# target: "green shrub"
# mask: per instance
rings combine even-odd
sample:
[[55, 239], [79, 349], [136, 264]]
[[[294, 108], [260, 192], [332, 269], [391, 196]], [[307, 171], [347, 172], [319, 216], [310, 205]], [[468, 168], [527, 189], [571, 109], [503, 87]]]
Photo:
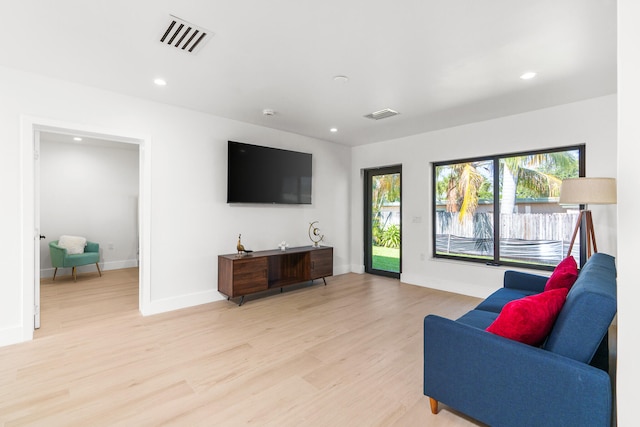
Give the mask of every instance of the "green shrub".
[[387, 228], [383, 230], [379, 240], [381, 245], [388, 248], [400, 248], [400, 228], [396, 225], [392, 225], [387, 227]]

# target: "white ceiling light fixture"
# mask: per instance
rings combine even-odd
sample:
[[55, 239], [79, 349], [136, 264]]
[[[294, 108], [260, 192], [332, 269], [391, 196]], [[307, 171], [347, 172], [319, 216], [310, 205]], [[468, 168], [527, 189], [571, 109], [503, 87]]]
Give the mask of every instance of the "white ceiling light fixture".
[[388, 108], [381, 110], [366, 115], [363, 117], [371, 119], [376, 120], [384, 119], [390, 117], [400, 114], [397, 111]]
[[167, 84], [166, 80], [165, 80], [161, 78], [156, 78], [152, 81], [158, 86], [166, 86]]
[[519, 77], [523, 80], [529, 80], [535, 78], [537, 74], [536, 72], [525, 72]]
[[82, 138], [80, 137], [74, 137], [73, 140], [77, 142], [83, 141], [82, 140]]
[[339, 130], [338, 129], [334, 127], [335, 128], [331, 128], [330, 131], [330, 132], [335, 133]]
[[334, 76], [333, 80], [338, 83], [344, 84], [348, 83], [349, 79], [347, 76], [343, 75], [336, 75], [338, 76]]
[[273, 116], [275, 115], [275, 111], [272, 109], [267, 108], [263, 110], [263, 115], [266, 116]]
[[213, 35], [214, 33], [208, 30], [181, 19], [170, 14], [167, 27], [163, 31], [159, 40], [162, 43], [176, 48], [186, 52], [195, 54], [200, 50]]

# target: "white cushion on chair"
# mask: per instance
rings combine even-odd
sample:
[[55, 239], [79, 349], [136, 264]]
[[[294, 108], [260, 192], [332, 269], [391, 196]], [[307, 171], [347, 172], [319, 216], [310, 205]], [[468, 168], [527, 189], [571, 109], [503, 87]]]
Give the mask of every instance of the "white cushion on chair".
[[62, 247], [67, 249], [67, 254], [79, 254], [84, 253], [84, 249], [86, 245], [86, 238], [77, 236], [62, 235], [58, 242], [58, 246]]

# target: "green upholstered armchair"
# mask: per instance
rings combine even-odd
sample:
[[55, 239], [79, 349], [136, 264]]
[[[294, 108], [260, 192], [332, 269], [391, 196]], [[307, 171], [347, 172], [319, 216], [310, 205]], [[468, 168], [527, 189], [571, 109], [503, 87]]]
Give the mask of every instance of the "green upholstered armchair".
[[75, 282], [77, 277], [76, 267], [95, 263], [101, 277], [101, 271], [98, 263], [99, 261], [99, 244], [97, 243], [87, 241], [84, 249], [84, 253], [76, 254], [68, 254], [67, 249], [58, 245], [58, 240], [49, 243], [52, 265], [55, 269], [53, 279], [55, 279], [58, 268], [72, 268], [72, 272]]

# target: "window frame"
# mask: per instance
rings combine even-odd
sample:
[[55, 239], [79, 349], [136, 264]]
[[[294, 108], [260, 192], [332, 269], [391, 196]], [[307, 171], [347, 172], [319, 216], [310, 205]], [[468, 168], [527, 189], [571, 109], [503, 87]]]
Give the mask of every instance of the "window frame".
[[[555, 267], [526, 263], [500, 260], [500, 231], [501, 227], [500, 218], [500, 160], [505, 158], [578, 150], [578, 177], [585, 177], [586, 155], [586, 143], [573, 145], [492, 155], [464, 158], [445, 161], [432, 162], [431, 173], [432, 177], [431, 184], [432, 225], [431, 229], [432, 257], [438, 259], [444, 259], [472, 263], [483, 263], [490, 266], [506, 266], [548, 271], [552, 271]], [[437, 178], [436, 171], [438, 167], [466, 163], [479, 162], [482, 161], [492, 161], [494, 173], [497, 177], [497, 181], [494, 175], [493, 203], [493, 219], [494, 223], [493, 232], [493, 259], [480, 258], [447, 254], [438, 254], [436, 246], [437, 216], [437, 188]], [[586, 258], [586, 249], [585, 245], [580, 245], [579, 266]], [[580, 231], [580, 242], [585, 241], [585, 237], [581, 226]], [[578, 209], [584, 209], [584, 205], [580, 205]]]

